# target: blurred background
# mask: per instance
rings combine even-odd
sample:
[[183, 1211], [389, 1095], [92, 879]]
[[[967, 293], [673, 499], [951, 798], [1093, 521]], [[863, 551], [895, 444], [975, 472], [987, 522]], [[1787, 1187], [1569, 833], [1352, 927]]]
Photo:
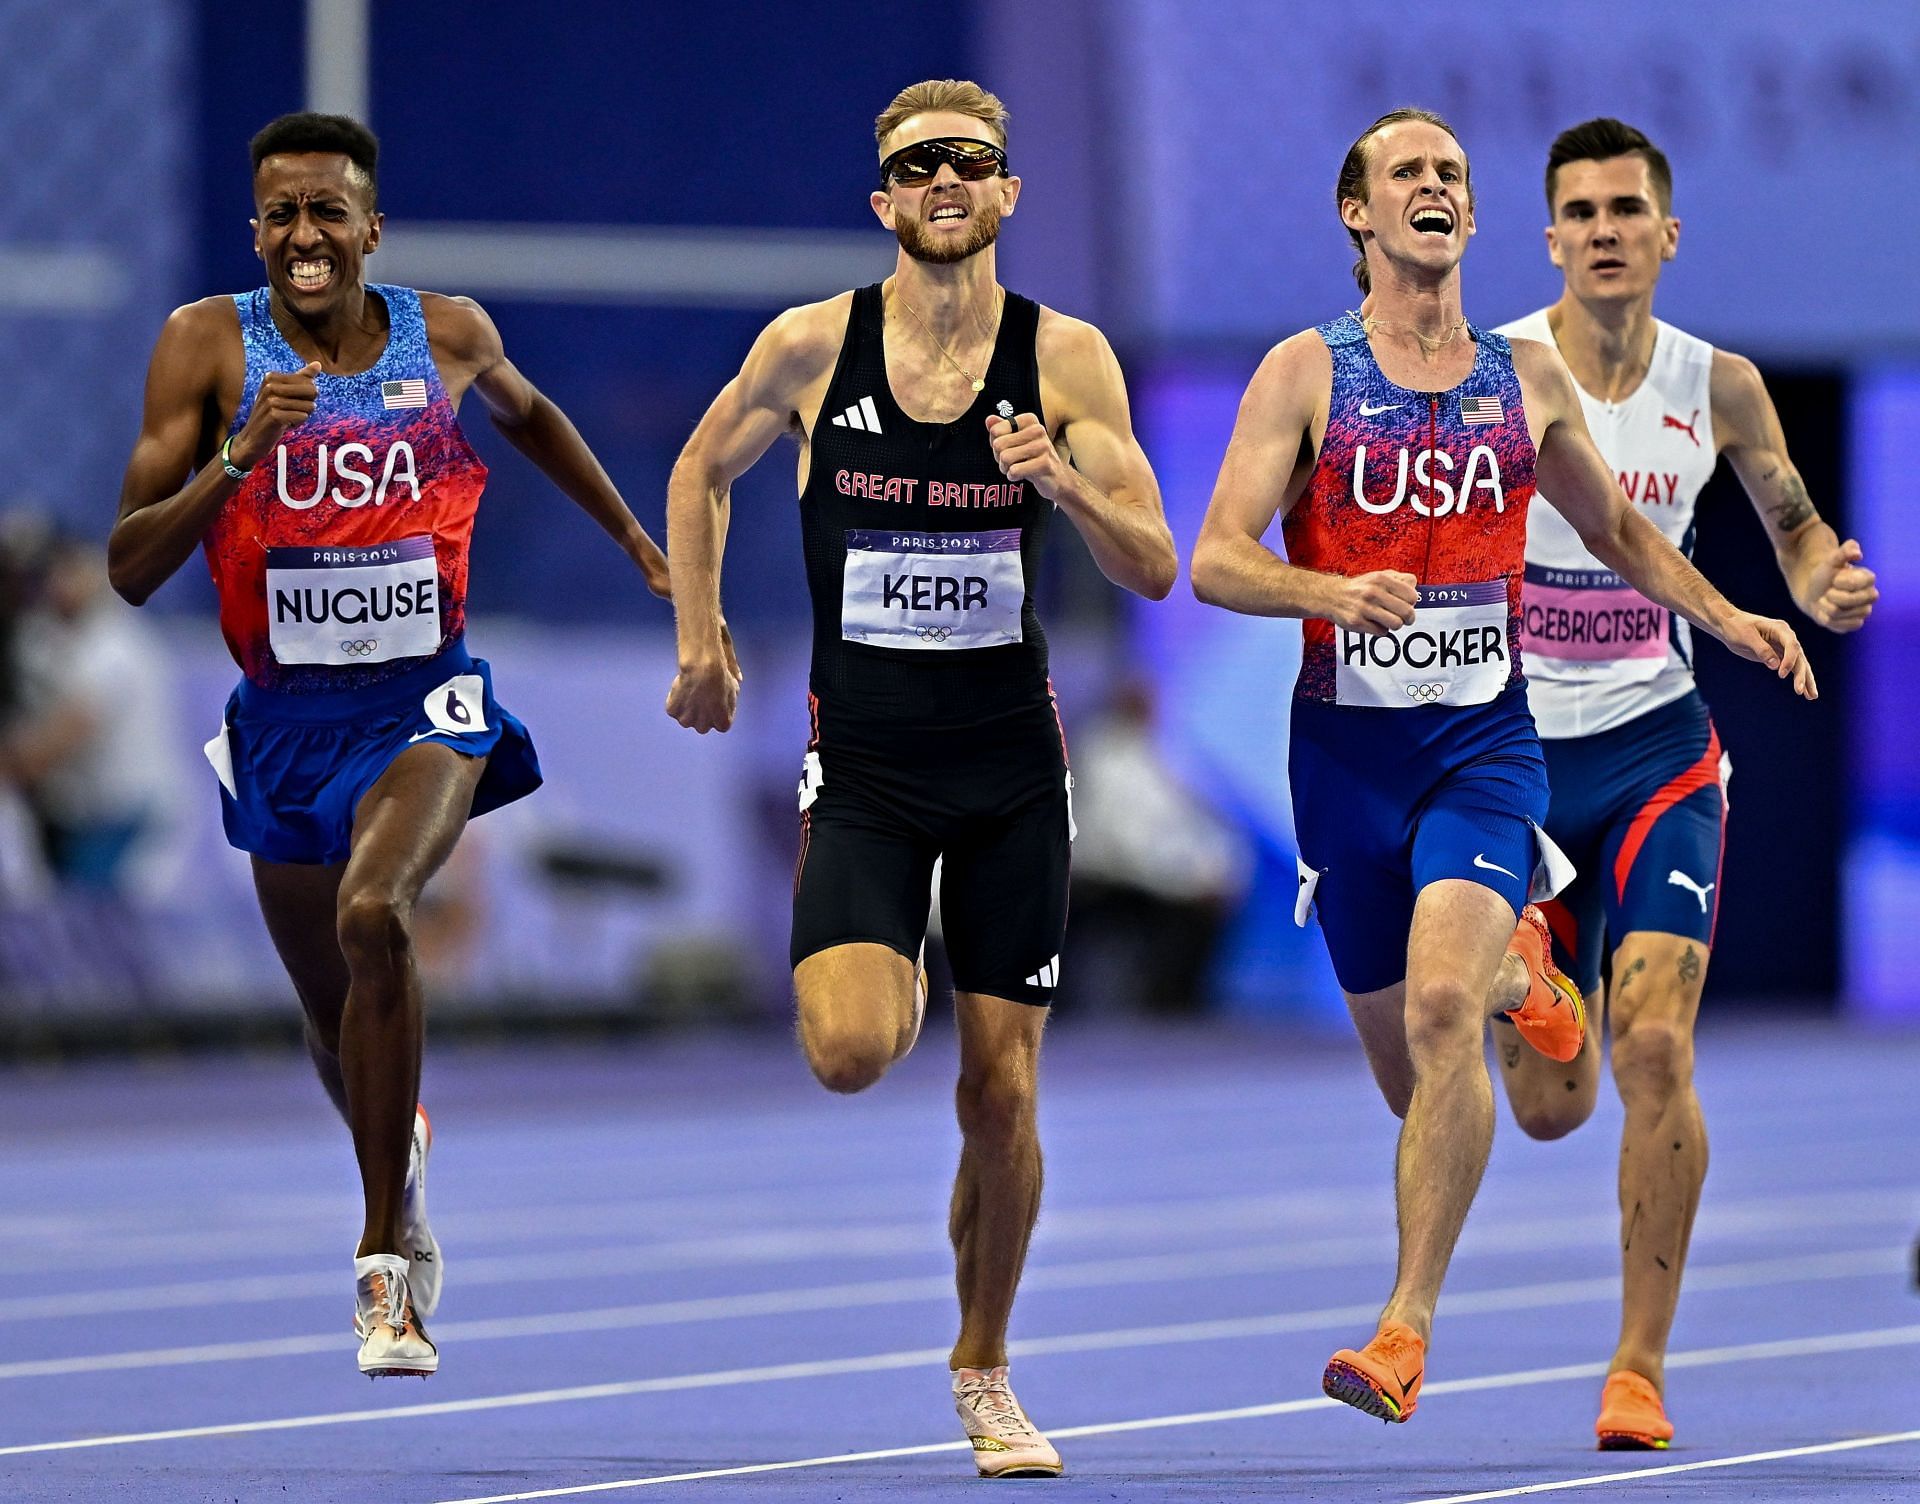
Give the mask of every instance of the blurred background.
[[[1684, 237], [1657, 304], [1662, 317], [1760, 362], [1817, 505], [1879, 573], [1884, 599], [1864, 635], [1841, 644], [1803, 622], [1824, 694], [1811, 706], [1709, 647], [1700, 674], [1736, 772], [1709, 1010], [1796, 1009], [1892, 1016], [1920, 1008], [1894, 944], [1920, 901], [1920, 741], [1904, 730], [1920, 625], [1920, 533], [1911, 500], [1919, 421], [1920, 13], [1900, 1], [1570, 4], [1496, 0], [1456, 9], [1385, 0], [1359, 10], [1261, 0], [983, 0], [979, 3], [561, 0], [539, 9], [370, 0], [0, 0], [0, 759], [0, 1051], [13, 1054], [296, 1031], [296, 1007], [256, 914], [245, 859], [223, 842], [215, 781], [200, 752], [233, 681], [204, 568], [192, 563], [139, 614], [105, 591], [102, 558], [154, 336], [175, 304], [255, 286], [246, 141], [270, 117], [304, 106], [359, 114], [380, 134], [386, 235], [371, 276], [481, 299], [518, 364], [573, 417], [657, 538], [669, 465], [706, 404], [778, 309], [886, 275], [894, 243], [871, 217], [872, 119], [900, 86], [925, 77], [973, 76], [1007, 101], [1023, 203], [1000, 240], [1003, 281], [1110, 333], [1185, 558], [1247, 377], [1271, 343], [1356, 301], [1331, 184], [1350, 139], [1380, 111], [1413, 102], [1449, 116], [1471, 155], [1480, 229], [1465, 266], [1468, 314], [1490, 326], [1552, 301], [1559, 284], [1542, 247], [1544, 150], [1559, 128], [1601, 112], [1640, 124], [1673, 158]], [[539, 742], [547, 788], [473, 826], [421, 919], [437, 1028], [785, 1022], [787, 905], [805, 724], [806, 606], [790, 453], [780, 448], [738, 486], [723, 591], [747, 675], [740, 722], [728, 737], [692, 737], [660, 711], [674, 663], [670, 618], [605, 539], [469, 410], [469, 433], [494, 471], [474, 540], [471, 641]], [[1298, 626], [1122, 596], [1061, 527], [1041, 587], [1083, 810], [1063, 1016], [1253, 1016], [1304, 1028], [1348, 1028], [1317, 934], [1292, 928], [1293, 848], [1283, 769]], [[1746, 606], [1792, 615], [1762, 530], [1724, 470], [1701, 503], [1700, 564]]]

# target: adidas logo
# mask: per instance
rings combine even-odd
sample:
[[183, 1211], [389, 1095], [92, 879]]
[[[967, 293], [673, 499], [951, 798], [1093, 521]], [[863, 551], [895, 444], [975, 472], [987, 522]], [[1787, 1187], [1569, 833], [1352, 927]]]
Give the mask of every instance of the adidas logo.
[[1053, 989], [1058, 985], [1059, 957], [1057, 953], [1050, 961], [1037, 972], [1026, 979], [1026, 985]]
[[832, 425], [865, 431], [877, 434], [882, 431], [876, 408], [870, 396], [863, 396], [859, 401], [831, 419]]

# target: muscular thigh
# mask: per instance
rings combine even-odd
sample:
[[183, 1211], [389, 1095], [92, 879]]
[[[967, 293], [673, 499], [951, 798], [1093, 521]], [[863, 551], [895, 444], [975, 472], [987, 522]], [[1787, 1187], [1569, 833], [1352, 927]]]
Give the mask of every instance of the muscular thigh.
[[957, 991], [1045, 1007], [1055, 998], [1066, 931], [1071, 840], [1070, 798], [1063, 768], [1061, 782], [1006, 811], [958, 826], [946, 847], [942, 866], [941, 893], [943, 931]]

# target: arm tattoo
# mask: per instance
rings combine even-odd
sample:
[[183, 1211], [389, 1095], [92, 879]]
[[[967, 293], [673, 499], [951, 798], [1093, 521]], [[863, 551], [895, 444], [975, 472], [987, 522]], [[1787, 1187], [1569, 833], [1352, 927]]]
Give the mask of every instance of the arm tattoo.
[[1678, 975], [1683, 982], [1691, 983], [1699, 977], [1701, 970], [1701, 960], [1694, 948], [1689, 946], [1678, 963]]
[[1783, 474], [1777, 470], [1765, 478], [1771, 482], [1779, 475], [1777, 486], [1778, 498], [1768, 509], [1776, 528], [1783, 533], [1791, 533], [1815, 517], [1817, 513], [1799, 476], [1789, 470]]

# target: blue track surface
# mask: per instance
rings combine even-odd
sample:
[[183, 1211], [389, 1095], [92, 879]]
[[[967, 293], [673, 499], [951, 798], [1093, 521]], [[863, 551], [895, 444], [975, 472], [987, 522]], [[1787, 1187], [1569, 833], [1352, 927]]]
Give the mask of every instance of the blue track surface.
[[[358, 1202], [348, 1142], [301, 1062], [228, 1060], [0, 1076], [0, 1499], [451, 1502], [904, 1448], [899, 1454], [559, 1497], [727, 1499], [978, 1498], [946, 1393], [945, 1354], [955, 1326], [944, 1205], [957, 1142], [949, 1106], [951, 1037], [933, 1033], [882, 1086], [856, 1099], [829, 1099], [782, 1040], [743, 1038], [563, 1051], [514, 1046], [430, 1053], [425, 1093], [437, 1130], [430, 1199], [448, 1262], [440, 1375], [425, 1383], [361, 1379], [348, 1326]], [[1048, 1198], [1015, 1322], [1018, 1393], [1067, 1458], [1069, 1477], [1028, 1487], [1062, 1499], [1429, 1500], [1900, 1434], [1919, 1426], [1920, 1308], [1902, 1273], [1917, 1219], [1920, 1040], [1815, 1028], [1722, 1030], [1705, 1036], [1698, 1070], [1714, 1155], [1674, 1342], [1668, 1404], [1680, 1434], [1665, 1455], [1591, 1451], [1600, 1376], [1616, 1335], [1615, 1101], [1568, 1141], [1534, 1145], [1505, 1120], [1443, 1300], [1418, 1417], [1392, 1428], [1320, 1399], [1318, 1375], [1330, 1350], [1365, 1339], [1392, 1280], [1391, 1158], [1395, 1129], [1353, 1048], [1221, 1030], [1133, 1034], [1066, 1027], [1050, 1038], [1042, 1084]], [[1920, 1435], [1900, 1441], [1577, 1487], [1577, 1499], [1920, 1498]]]

